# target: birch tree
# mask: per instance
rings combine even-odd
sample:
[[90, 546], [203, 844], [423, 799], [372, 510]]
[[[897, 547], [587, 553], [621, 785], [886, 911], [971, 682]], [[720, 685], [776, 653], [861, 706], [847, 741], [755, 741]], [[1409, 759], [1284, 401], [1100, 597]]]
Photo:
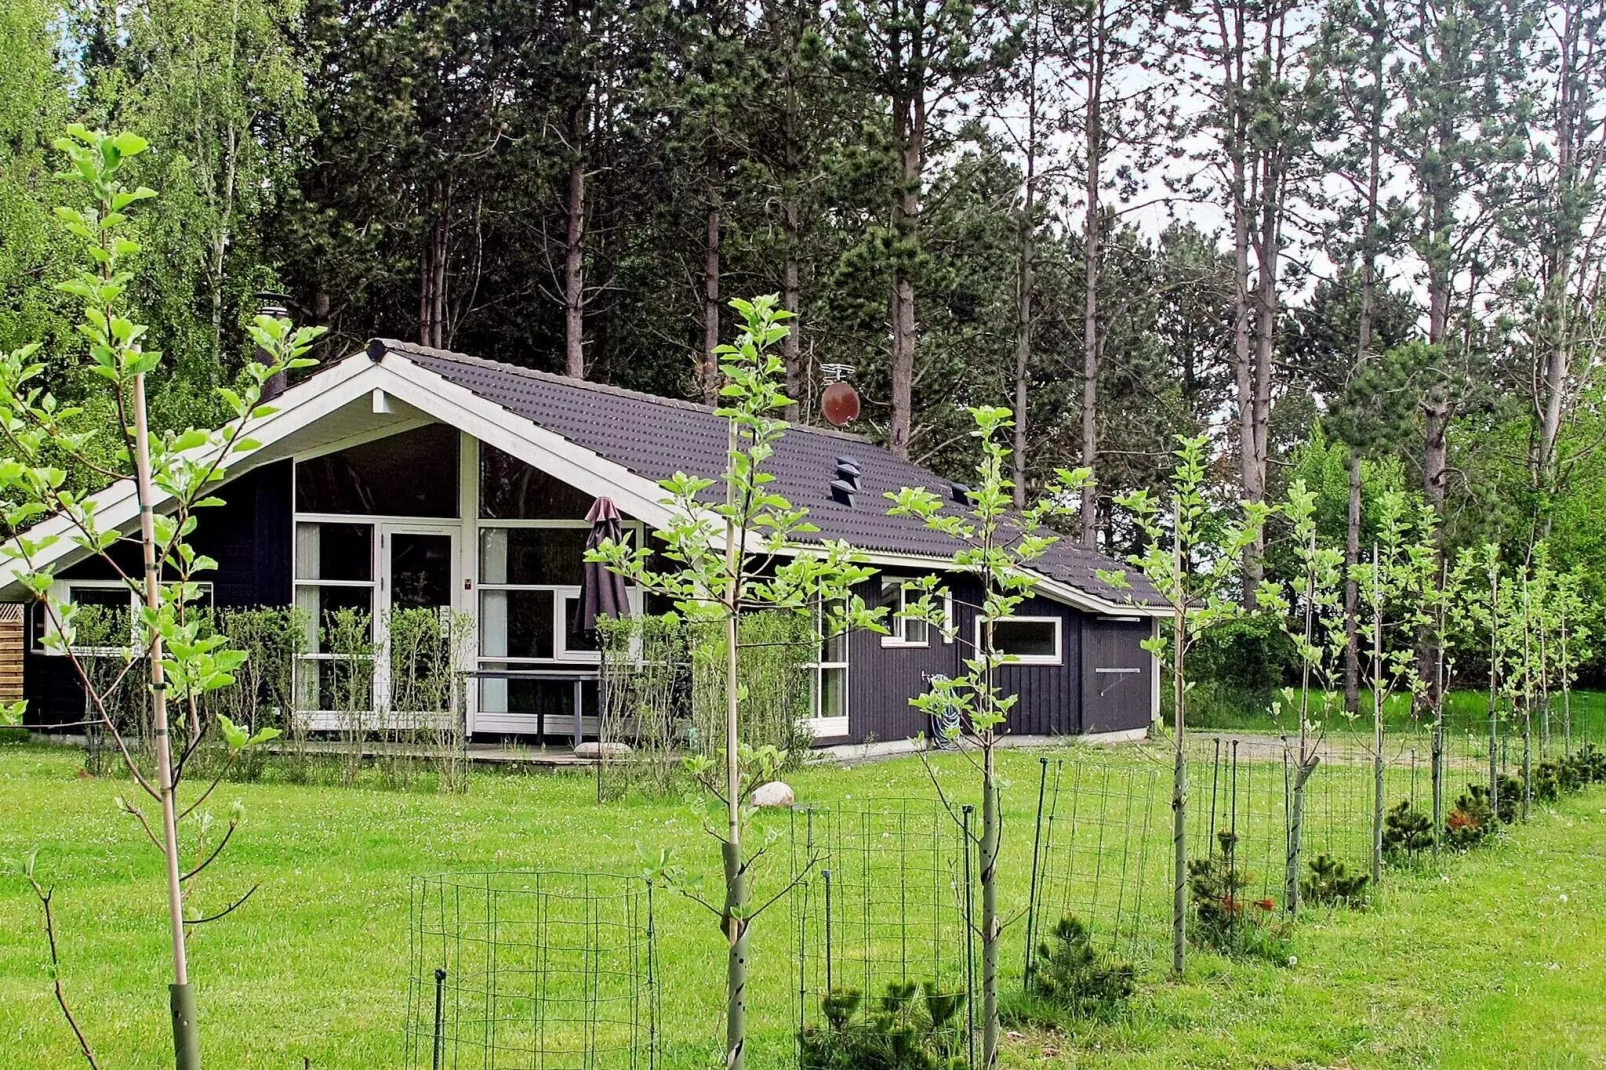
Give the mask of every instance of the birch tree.
[[[242, 751], [275, 738], [277, 729], [252, 730], [203, 711], [200, 696], [230, 685], [247, 655], [221, 634], [207, 634], [199, 607], [202, 576], [217, 566], [190, 543], [203, 509], [223, 504], [215, 493], [230, 466], [256, 447], [248, 428], [275, 410], [259, 403], [268, 378], [312, 363], [302, 357], [320, 331], [293, 328], [288, 320], [258, 317], [248, 331], [269, 360], [249, 363], [238, 386], [217, 391], [233, 418], [221, 430], [159, 435], [150, 428], [146, 381], [163, 370], [163, 353], [146, 347], [148, 328], [127, 316], [126, 306], [140, 244], [126, 235], [137, 206], [156, 196], [149, 187], [129, 187], [125, 167], [149, 147], [143, 138], [127, 133], [108, 135], [75, 125], [56, 144], [72, 164], [64, 176], [87, 193], [88, 206], [58, 209], [67, 232], [80, 242], [88, 266], [60, 287], [82, 303], [88, 374], [105, 383], [118, 419], [104, 444], [99, 430], [78, 430], [76, 407], [63, 404], [41, 386], [45, 366], [34, 343], [0, 358], [0, 432], [7, 448], [0, 462], [0, 502], [10, 540], [0, 549], [45, 617], [45, 647], [64, 655], [85, 692], [94, 720], [111, 741], [131, 780], [130, 794], [115, 801], [163, 858], [172, 968], [169, 992], [177, 1070], [200, 1070], [199, 1033], [187, 942], [189, 929], [232, 913], [255, 889], [210, 915], [191, 909], [192, 882], [218, 859], [237, 828], [238, 814], [231, 814], [221, 840], [208, 842], [213, 818], [204, 805], [229, 765]], [[64, 537], [32, 530], [45, 517], [61, 517], [70, 529], [65, 541], [109, 567], [130, 594], [129, 648], [122, 671], [112, 687], [97, 686], [75, 642], [78, 607], [57, 594], [56, 569], [45, 557]], [[125, 676], [145, 670], [155, 752], [148, 761], [135, 757], [107, 700]], [[137, 492], [138, 528], [130, 536], [101, 522], [94, 496], [73, 487], [63, 457], [94, 483], [128, 480]], [[188, 796], [180, 794], [189, 761], [210, 733], [221, 733], [228, 757], [209, 784]], [[49, 918], [50, 894], [35, 880], [30, 859], [28, 876]], [[88, 1041], [73, 1022], [85, 1059], [96, 1065]], [[139, 551], [137, 568], [121, 550], [130, 542]], [[20, 703], [7, 712], [13, 720], [25, 713]], [[157, 806], [154, 822], [145, 808]]]
[[[1208, 436], [1179, 437], [1175, 467], [1163, 497], [1143, 489], [1115, 499], [1145, 536], [1145, 551], [1127, 558], [1157, 588], [1170, 610], [1170, 633], [1143, 643], [1158, 659], [1169, 660], [1173, 715], [1173, 831], [1172, 975], [1180, 979], [1185, 968], [1187, 892], [1188, 887], [1186, 707], [1190, 686], [1186, 661], [1189, 650], [1211, 629], [1241, 617], [1247, 612], [1235, 595], [1242, 590], [1242, 580], [1233, 567], [1249, 547], [1258, 544], [1272, 508], [1263, 501], [1241, 501], [1236, 520], [1222, 521], [1220, 505], [1208, 495], [1207, 474]], [[1124, 571], [1100, 571], [1100, 577], [1118, 587], [1128, 584]]]
[[[971, 409], [982, 454], [964, 508], [946, 509], [944, 497], [924, 487], [889, 492], [890, 515], [913, 517], [958, 543], [950, 576], [967, 578], [980, 592], [980, 602], [968, 606], [980, 619], [975, 642], [961, 636], [943, 603], [957, 599], [949, 577], [928, 576], [920, 583], [920, 595], [904, 612], [971, 648], [964, 671], [948, 679], [934, 679], [928, 691], [910, 701], [939, 724], [951, 725], [948, 734], [981, 777], [982, 825], [972, 844], [978, 853], [981, 899], [983, 1067], [996, 1066], [1000, 1036], [998, 984], [1001, 938], [1005, 925], [999, 902], [998, 883], [1003, 824], [996, 750], [1019, 694], [1006, 694], [999, 684], [998, 671], [1016, 658], [997, 649], [994, 622], [1010, 617], [1035, 589], [1039, 579], [1026, 570], [1058, 540], [1046, 523], [1070, 511], [1070, 502], [1086, 482], [1087, 472], [1060, 469], [1040, 500], [1024, 510], [1013, 510], [1010, 447], [1001, 439], [1013, 428], [1010, 410], [998, 406]], [[941, 801], [963, 830], [968, 827], [933, 777]]]
[[770, 844], [749, 845], [744, 833], [753, 809], [747, 799], [753, 787], [769, 779], [784, 757], [772, 747], [752, 747], [741, 740], [741, 708], [745, 688], [739, 673], [743, 617], [766, 610], [822, 617], [821, 630], [827, 635], [853, 628], [880, 630], [879, 611], [868, 610], [853, 588], [873, 575], [858, 552], [842, 541], [798, 546], [817, 530], [807, 519], [807, 509], [794, 506], [771, 488], [776, 476], [764, 469], [787, 425], [775, 415], [790, 403], [780, 386], [786, 369], [777, 349], [792, 318], [772, 295], [730, 303], [745, 325], [735, 343], [718, 347], [723, 384], [717, 413], [728, 425], [727, 468], [718, 479], [677, 473], [662, 483], [671, 518], [656, 534], [670, 568], [656, 568], [654, 548], [607, 541], [587, 556], [653, 593], [671, 600], [684, 620], [719, 637], [725, 657], [721, 680], [725, 712], [722, 762], [701, 755], [688, 761], [691, 773], [710, 795], [719, 816], [705, 824], [720, 846], [724, 885], [720, 902], [704, 900], [678, 867], [659, 865], [661, 873], [716, 916], [727, 943], [725, 1067], [743, 1070], [745, 1054], [749, 946], [752, 924], [791, 888], [790, 884], [762, 903], [753, 899], [754, 867]]

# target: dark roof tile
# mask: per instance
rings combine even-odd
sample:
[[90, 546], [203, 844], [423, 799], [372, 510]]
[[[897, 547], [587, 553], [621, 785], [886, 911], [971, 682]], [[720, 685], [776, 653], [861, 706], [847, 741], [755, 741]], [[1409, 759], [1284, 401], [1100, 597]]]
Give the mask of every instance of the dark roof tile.
[[[708, 407], [686, 401], [664, 398], [402, 342], [380, 338], [383, 348], [656, 483], [680, 472], [708, 475], [724, 471], [728, 437], [726, 423]], [[955, 548], [953, 541], [913, 518], [888, 516], [885, 494], [907, 486], [926, 486], [947, 498], [949, 481], [857, 436], [821, 428], [793, 426], [783, 435], [768, 468], [776, 477], [774, 488], [795, 506], [807, 508], [821, 538], [843, 540], [866, 550], [927, 556], [948, 556]], [[1142, 575], [1128, 569], [1131, 591], [1116, 589], [1097, 576], [1097, 570], [1122, 570], [1120, 562], [1060, 540], [1034, 566], [1034, 570], [1093, 595], [1117, 603], [1160, 604], [1159, 595]], [[837, 457], [849, 453], [859, 461], [860, 490], [852, 507], [832, 501], [829, 491]]]

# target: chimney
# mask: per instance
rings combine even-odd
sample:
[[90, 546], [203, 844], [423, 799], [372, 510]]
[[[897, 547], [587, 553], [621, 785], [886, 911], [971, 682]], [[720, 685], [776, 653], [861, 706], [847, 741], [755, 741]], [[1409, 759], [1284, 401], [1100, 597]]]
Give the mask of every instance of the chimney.
[[956, 482], [950, 482], [950, 487], [951, 497], [954, 502], [967, 506], [972, 504], [971, 494], [971, 490], [968, 485]]
[[[262, 291], [257, 293], [258, 303], [258, 315], [273, 317], [281, 317], [288, 314], [288, 295], [271, 291]], [[286, 374], [282, 371], [270, 377], [264, 384], [261, 398], [261, 402], [270, 402], [283, 394], [287, 386]], [[266, 363], [271, 357], [261, 347], [257, 347], [254, 358], [259, 362]]]

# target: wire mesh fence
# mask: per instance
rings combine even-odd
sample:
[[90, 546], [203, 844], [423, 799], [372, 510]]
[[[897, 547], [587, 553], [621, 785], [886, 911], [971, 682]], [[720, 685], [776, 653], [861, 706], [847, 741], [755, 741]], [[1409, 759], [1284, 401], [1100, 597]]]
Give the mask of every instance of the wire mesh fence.
[[594, 874], [510, 871], [416, 877], [411, 886], [410, 972], [406, 1034], [406, 1065], [414, 1070], [652, 1070], [657, 1066], [659, 990], [655, 952], [652, 885], [643, 879]]
[[796, 948], [796, 1019], [799, 1065], [805, 1068], [868, 1064], [894, 1036], [925, 1049], [938, 1065], [974, 1065], [974, 1009], [971, 999], [977, 960], [973, 934], [975, 862], [966, 825], [976, 819], [968, 809], [949, 811], [935, 800], [875, 800], [858, 805], [793, 811], [792, 852], [796, 885], [791, 896]]
[[[1313, 877], [1313, 862], [1336, 863], [1348, 874], [1371, 875], [1375, 835], [1385, 871], [1476, 841], [1476, 836], [1456, 835], [1468, 820], [1510, 823], [1523, 817], [1522, 802], [1556, 797], [1566, 766], [1561, 759], [1606, 741], [1606, 720], [1581, 717], [1543, 742], [1536, 719], [1498, 716], [1492, 731], [1463, 721], [1436, 734], [1431, 725], [1416, 724], [1384, 733], [1380, 775], [1371, 731], [1335, 731], [1311, 748], [1317, 764], [1304, 786], [1298, 855], [1290, 859], [1298, 741], [1262, 734], [1198, 733], [1187, 746], [1187, 855], [1231, 872], [1227, 883], [1245, 916], [1274, 918], [1290, 905], [1289, 879], [1299, 882], [1302, 899]], [[1163, 752], [1142, 757], [1078, 754], [1042, 761], [1022, 973], [1029, 983], [1044, 935], [1066, 915], [1078, 920], [1098, 946], [1142, 968], [1158, 969], [1170, 961], [1174, 880], [1171, 761]], [[1480, 817], [1480, 804], [1505, 792], [1490, 818]]]

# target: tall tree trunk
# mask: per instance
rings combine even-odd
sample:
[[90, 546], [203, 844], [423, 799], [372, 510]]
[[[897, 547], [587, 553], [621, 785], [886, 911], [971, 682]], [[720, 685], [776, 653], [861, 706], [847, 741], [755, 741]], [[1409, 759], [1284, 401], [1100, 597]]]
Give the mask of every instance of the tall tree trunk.
[[1032, 343], [1032, 301], [1034, 284], [1034, 235], [1036, 202], [1035, 141], [1035, 79], [1029, 92], [1026, 172], [1022, 217], [1020, 224], [1014, 390], [1013, 495], [1015, 506], [1024, 509], [1027, 499], [1028, 405]]
[[[1246, 462], [1245, 471], [1254, 473], [1245, 485], [1246, 500], [1258, 503], [1265, 499], [1269, 469], [1269, 422], [1272, 387], [1273, 351], [1278, 303], [1277, 288], [1280, 261], [1282, 176], [1276, 157], [1269, 154], [1262, 157], [1262, 181], [1259, 230], [1255, 243], [1257, 279], [1255, 305], [1256, 319], [1251, 401], [1253, 458], [1252, 466]], [[1252, 606], [1264, 572], [1264, 534], [1258, 532], [1255, 541], [1246, 549], [1244, 564], [1244, 604]]]
[[[782, 37], [786, 44], [784, 84], [782, 210], [785, 250], [783, 269], [782, 308], [795, 316], [801, 313], [800, 250], [801, 226], [801, 150], [797, 128], [799, 108], [796, 54], [804, 32], [803, 25], [798, 25], [794, 36]], [[784, 411], [787, 421], [798, 421], [804, 382], [799, 324], [795, 318], [788, 325], [790, 329], [782, 344], [786, 392], [789, 402]], [[777, 25], [786, 19], [787, 11], [776, 12]]]
[[[567, 235], [565, 253], [565, 374], [571, 378], [584, 379], [586, 371], [583, 338], [584, 279], [583, 254], [585, 180], [583, 159], [577, 154], [570, 162], [569, 175]], [[579, 124], [571, 124], [571, 135], [580, 133], [574, 128]]]
[[[915, 307], [915, 291], [908, 265], [902, 257], [894, 265], [892, 284], [892, 333], [891, 378], [892, 406], [889, 448], [897, 457], [909, 458], [912, 433], [912, 395], [914, 376], [917, 325]], [[893, 215], [895, 232], [903, 242], [918, 242], [920, 185], [923, 169], [924, 103], [918, 94], [898, 102], [894, 110], [895, 137], [901, 145], [901, 184]]]
[[[1259, 502], [1264, 496], [1255, 430], [1256, 401], [1258, 390], [1251, 353], [1248, 277], [1249, 240], [1247, 207], [1242, 200], [1244, 185], [1244, 163], [1240, 157], [1234, 161], [1236, 195], [1234, 209], [1234, 270], [1235, 282], [1232, 300], [1233, 328], [1233, 363], [1237, 399], [1241, 486], [1244, 499]], [[1244, 557], [1243, 596], [1245, 604], [1251, 604], [1259, 582], [1260, 568], [1256, 547], [1248, 547]]]
[[[783, 270], [782, 309], [796, 316], [800, 313], [801, 299], [800, 268], [798, 254], [799, 224], [799, 210], [795, 194], [790, 194], [783, 209], [786, 251]], [[801, 356], [799, 322], [795, 318], [786, 325], [790, 328], [782, 342], [786, 395], [789, 400], [784, 417], [789, 421], [796, 421], [799, 416], [799, 405], [804, 383], [804, 373]]]
[[1102, 20], [1103, 3], [1099, 7], [1099, 19], [1088, 19], [1088, 69], [1084, 118], [1085, 134], [1085, 210], [1083, 231], [1084, 293], [1083, 318], [1083, 379], [1081, 425], [1081, 462], [1089, 471], [1089, 480], [1083, 492], [1080, 531], [1080, 545], [1091, 550], [1097, 548], [1098, 500], [1097, 474], [1098, 468], [1098, 382], [1100, 343], [1098, 331], [1100, 243], [1100, 197], [1103, 145], [1102, 114], [1102, 32], [1097, 23]]
[[[1371, 85], [1374, 91], [1368, 115], [1367, 140], [1368, 154], [1365, 211], [1362, 234], [1361, 299], [1355, 366], [1357, 371], [1370, 359], [1375, 308], [1376, 271], [1381, 163], [1385, 49], [1375, 40], [1368, 54]], [[1345, 556], [1345, 621], [1346, 641], [1344, 673], [1346, 711], [1352, 717], [1358, 716], [1359, 672], [1359, 609], [1358, 586], [1351, 573], [1359, 560], [1362, 496], [1362, 443], [1351, 441], [1349, 455], [1349, 492]]]
[[[577, 77], [578, 84], [573, 86], [566, 117], [567, 150], [569, 158], [564, 282], [565, 356], [565, 375], [582, 380], [586, 373], [584, 346], [584, 257], [586, 136], [586, 102], [589, 88]], [[577, 73], [584, 68], [581, 53], [584, 43], [585, 29], [582, 17], [582, 0], [570, 0], [568, 15], [568, 45]]]
[[700, 370], [701, 388], [705, 403], [712, 405], [717, 401], [719, 385], [719, 368], [716, 350], [720, 342], [721, 202], [717, 170], [711, 162], [709, 202], [706, 218], [705, 251], [703, 278], [703, 341]]

